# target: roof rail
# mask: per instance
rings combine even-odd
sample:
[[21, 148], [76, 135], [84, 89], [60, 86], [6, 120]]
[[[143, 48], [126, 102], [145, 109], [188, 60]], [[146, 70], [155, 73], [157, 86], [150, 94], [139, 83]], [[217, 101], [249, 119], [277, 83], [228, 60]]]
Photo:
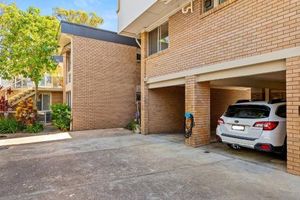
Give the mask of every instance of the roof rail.
[[240, 99], [242, 100], [237, 100], [236, 103], [245, 103], [250, 102], [250, 100], [244, 99]]

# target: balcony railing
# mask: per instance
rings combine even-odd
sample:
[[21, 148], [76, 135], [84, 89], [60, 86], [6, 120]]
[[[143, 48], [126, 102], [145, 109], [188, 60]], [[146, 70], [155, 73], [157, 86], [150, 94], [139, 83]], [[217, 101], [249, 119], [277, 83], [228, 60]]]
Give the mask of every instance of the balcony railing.
[[[13, 89], [23, 89], [32, 88], [34, 87], [34, 83], [28, 78], [19, 77], [12, 80], [7, 80], [0, 78], [0, 85], [6, 87], [10, 87]], [[51, 76], [45, 75], [43, 79], [39, 82], [39, 87], [44, 88], [62, 88], [63, 84], [63, 78], [60, 76]]]

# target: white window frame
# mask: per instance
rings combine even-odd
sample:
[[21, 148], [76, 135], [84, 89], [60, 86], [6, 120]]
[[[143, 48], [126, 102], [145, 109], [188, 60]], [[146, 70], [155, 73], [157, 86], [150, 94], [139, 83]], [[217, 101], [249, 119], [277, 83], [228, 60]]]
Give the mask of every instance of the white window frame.
[[[52, 93], [40, 93], [37, 95], [41, 95], [41, 110], [38, 111], [50, 111], [51, 110], [52, 100]], [[44, 99], [44, 95], [49, 95], [50, 96], [49, 109], [50, 110], [45, 110], [43, 109], [44, 105], [43, 107]]]
[[67, 52], [66, 55], [66, 76], [67, 74], [66, 80], [66, 84], [72, 83], [72, 67], [71, 56], [71, 52]]
[[[161, 36], [161, 27], [166, 24], [168, 24], [168, 37], [169, 35], [169, 22], [167, 21], [165, 22], [159, 26], [154, 29], [150, 31], [149, 32], [149, 33], [155, 30], [156, 28], [157, 30], [157, 51], [154, 53], [150, 54], [150, 34], [148, 34], [148, 49], [147, 47], [148, 52], [147, 55], [150, 56], [158, 53], [162, 51], [163, 51], [161, 47], [161, 42], [160, 44]], [[169, 48], [170, 42], [169, 41], [168, 46], [167, 50]], [[165, 48], [164, 50], [166, 50]]]
[[66, 94], [66, 104], [72, 108], [72, 92], [71, 91], [67, 91]]

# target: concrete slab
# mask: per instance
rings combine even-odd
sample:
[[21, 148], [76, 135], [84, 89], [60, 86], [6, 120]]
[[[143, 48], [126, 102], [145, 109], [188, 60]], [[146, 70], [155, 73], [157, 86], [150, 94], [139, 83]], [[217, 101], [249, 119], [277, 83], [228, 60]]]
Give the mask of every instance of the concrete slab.
[[172, 137], [164, 135], [152, 135], [148, 136], [136, 135], [126, 132], [120, 136], [122, 131], [116, 131], [116, 137], [112, 131], [108, 134], [101, 135], [97, 130], [93, 132], [86, 132], [90, 137], [80, 136], [72, 140], [18, 146], [14, 146], [7, 149], [0, 150], [0, 200], [23, 199], [21, 200], [34, 199], [52, 200], [61, 199], [142, 199], [237, 199], [299, 199], [300, 178], [286, 173], [281, 170], [213, 152], [207, 153], [205, 147], [196, 149], [186, 146], [178, 141], [176, 136]]
[[44, 142], [48, 142], [62, 140], [71, 139], [72, 137], [68, 134], [70, 133], [59, 133], [55, 134], [43, 135], [36, 136], [32, 136], [17, 138], [8, 139], [4, 139], [0, 140], [0, 147], [3, 146], [19, 145], [26, 144], [37, 143]]

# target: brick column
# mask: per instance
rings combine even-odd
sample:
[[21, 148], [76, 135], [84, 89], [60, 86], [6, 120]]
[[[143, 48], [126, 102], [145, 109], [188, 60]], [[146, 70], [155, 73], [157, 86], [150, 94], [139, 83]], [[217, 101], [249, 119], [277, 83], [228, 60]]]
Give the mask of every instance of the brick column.
[[146, 74], [146, 67], [147, 47], [147, 33], [145, 32], [141, 34], [141, 133], [144, 134], [148, 134], [149, 132], [149, 111], [148, 113], [149, 105], [149, 99], [148, 88], [145, 82]]
[[190, 112], [194, 115], [195, 125], [191, 138], [185, 140], [185, 143], [193, 147], [196, 147], [210, 143], [210, 86], [209, 82], [205, 82], [199, 83], [196, 82], [196, 76], [186, 77], [185, 92], [185, 108], [186, 112]]
[[287, 139], [288, 151], [287, 168], [288, 172], [296, 175], [300, 175], [300, 112], [300, 57], [295, 57], [287, 59], [286, 63], [287, 69], [286, 73], [287, 89]]

